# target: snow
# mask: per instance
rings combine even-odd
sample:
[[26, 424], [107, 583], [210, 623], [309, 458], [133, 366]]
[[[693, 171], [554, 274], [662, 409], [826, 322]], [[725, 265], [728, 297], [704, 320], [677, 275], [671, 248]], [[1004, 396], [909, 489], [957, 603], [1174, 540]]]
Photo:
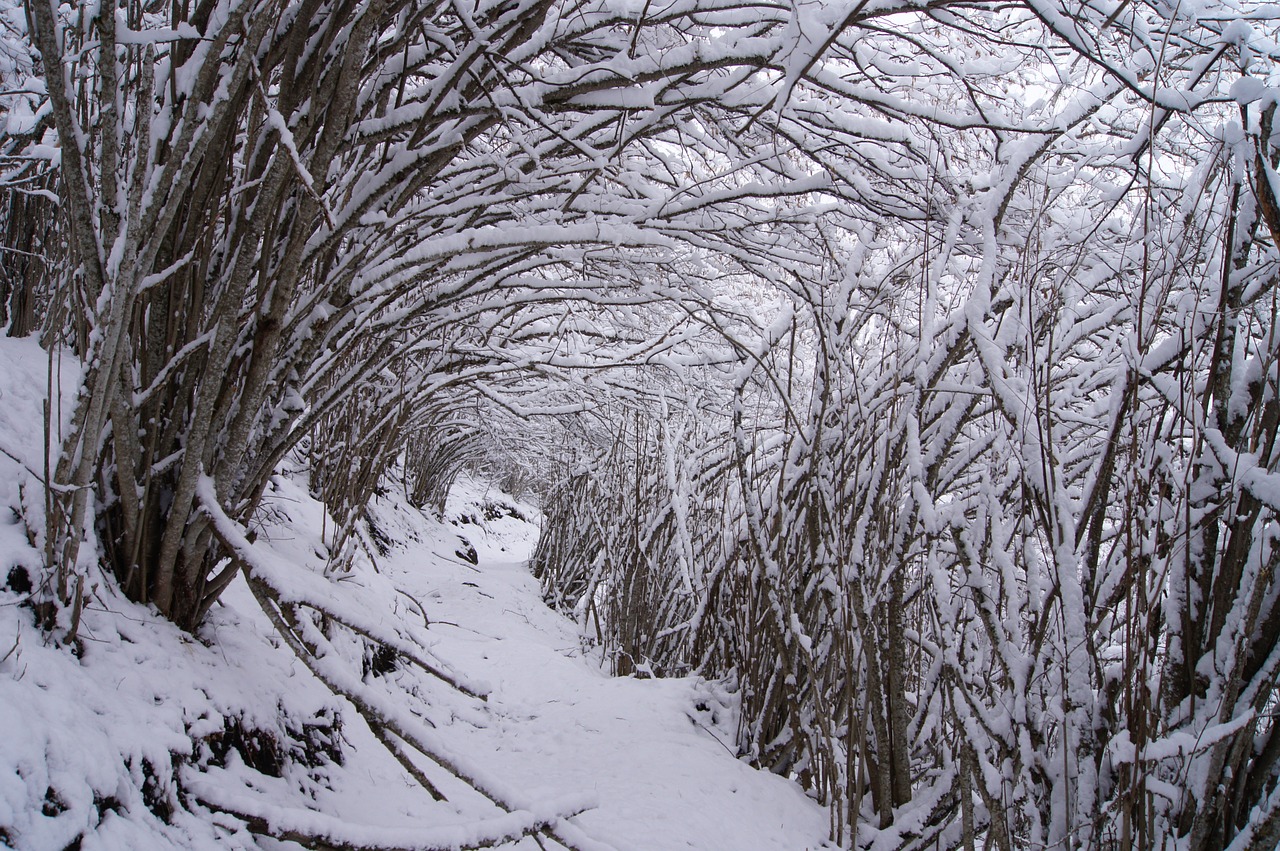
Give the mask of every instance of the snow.
[[[429, 617], [461, 624], [484, 624], [480, 635], [466, 627], [444, 627], [436, 653], [493, 684], [487, 705], [500, 721], [498, 730], [468, 731], [479, 740], [493, 736], [494, 762], [525, 788], [582, 789], [597, 794], [600, 805], [577, 820], [586, 831], [620, 849], [765, 849], [822, 847], [828, 816], [787, 779], [755, 771], [731, 756], [732, 709], [716, 687], [695, 678], [661, 680], [607, 677], [598, 659], [585, 650], [577, 625], [544, 607], [538, 597], [537, 582], [521, 567], [529, 541], [515, 538], [510, 519], [490, 528], [462, 525], [481, 557], [480, 571], [448, 563], [424, 599]], [[404, 553], [384, 569], [410, 578], [415, 568], [412, 552]], [[477, 483], [462, 481], [451, 496], [447, 512], [456, 505]]]
[[[229, 589], [197, 636], [186, 635], [148, 609], [124, 600], [109, 577], [91, 572], [79, 657], [37, 628], [25, 592], [0, 587], [0, 844], [40, 851], [80, 841], [82, 849], [253, 848], [260, 842], [245, 821], [286, 840], [290, 831], [326, 836], [335, 843], [447, 849], [512, 836], [506, 847], [537, 848], [520, 834], [544, 824], [586, 850], [826, 848], [827, 813], [788, 779], [754, 770], [732, 754], [735, 702], [723, 686], [694, 678], [662, 680], [609, 677], [575, 623], [543, 605], [537, 583], [524, 567], [538, 533], [537, 509], [465, 476], [451, 493], [443, 521], [411, 508], [393, 487], [375, 501], [369, 516], [395, 544], [389, 553], [359, 560], [349, 573], [326, 577], [332, 522], [306, 490], [303, 470], [283, 470], [274, 482], [247, 556], [296, 599], [333, 606], [361, 630], [410, 651], [466, 683], [484, 684], [484, 699], [469, 696], [403, 660], [384, 675], [360, 672], [364, 639], [341, 627], [313, 631], [330, 647], [323, 670], [342, 671], [363, 698], [385, 708], [474, 782], [468, 785], [414, 751], [413, 761], [448, 799], [436, 802], [380, 744], [350, 702], [331, 693], [278, 637], [242, 579]], [[48, 358], [33, 340], [0, 339], [0, 446], [32, 470], [0, 454], [0, 496], [12, 508], [42, 465], [41, 408]], [[287, 753], [272, 777], [234, 748], [218, 752], [237, 727], [273, 737]], [[14, 513], [0, 509], [4, 569], [25, 564], [34, 577], [40, 557]], [[338, 746], [341, 762], [301, 753], [312, 739]], [[476, 547], [478, 566], [458, 559], [459, 533]]]
[[1266, 87], [1262, 80], [1251, 77], [1240, 77], [1231, 84], [1230, 93], [1231, 97], [1239, 104], [1245, 105], [1261, 99], [1266, 91]]

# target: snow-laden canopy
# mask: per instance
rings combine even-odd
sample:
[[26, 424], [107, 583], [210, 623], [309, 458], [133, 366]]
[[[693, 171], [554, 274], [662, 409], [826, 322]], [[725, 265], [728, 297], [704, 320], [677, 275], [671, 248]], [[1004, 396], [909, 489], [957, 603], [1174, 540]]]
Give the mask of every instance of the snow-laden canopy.
[[8, 3], [0, 43], [4, 280], [13, 326], [69, 347], [85, 369], [72, 411], [47, 413], [50, 462], [36, 465], [19, 509], [43, 558], [39, 597], [50, 632], [73, 644], [98, 553], [126, 594], [193, 632], [243, 574], [305, 660], [325, 655], [287, 580], [254, 568], [266, 491], [283, 463], [304, 465], [333, 522], [326, 592], [370, 543], [366, 508], [397, 464], [411, 500], [440, 509], [459, 470], [482, 470], [539, 499], [546, 518], [533, 565], [549, 601], [589, 623], [620, 674], [699, 674], [734, 682], [743, 704], [735, 748], [757, 765], [795, 779], [831, 809], [831, 840], [861, 847], [1264, 847], [1280, 838], [1280, 736], [1272, 719], [1280, 676], [1280, 589], [1275, 580], [1280, 369], [1277, 365], [1276, 10], [1266, 4], [1091, 2], [731, 2], [210, 0], [160, 5]]

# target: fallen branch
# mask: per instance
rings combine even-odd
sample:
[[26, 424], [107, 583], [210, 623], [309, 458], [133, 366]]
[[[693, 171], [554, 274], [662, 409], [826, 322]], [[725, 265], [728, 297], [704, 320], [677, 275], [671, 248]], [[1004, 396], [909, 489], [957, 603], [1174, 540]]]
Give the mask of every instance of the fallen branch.
[[397, 654], [429, 674], [445, 682], [460, 693], [482, 701], [487, 700], [487, 694], [472, 688], [461, 682], [459, 678], [422, 658], [408, 642], [390, 632], [355, 623], [353, 618], [308, 601], [300, 601], [296, 604], [312, 609], [371, 641], [394, 650]]
[[[552, 804], [538, 810], [520, 810], [469, 824], [425, 827], [391, 827], [353, 824], [316, 811], [278, 806], [267, 802], [259, 796], [231, 791], [204, 775], [189, 772], [183, 779], [185, 789], [197, 802], [211, 810], [227, 814], [243, 822], [250, 832], [284, 841], [292, 841], [319, 851], [458, 851], [487, 848], [515, 841], [548, 828], [565, 815], [563, 803]], [[579, 808], [568, 813], [575, 816], [583, 810]]]

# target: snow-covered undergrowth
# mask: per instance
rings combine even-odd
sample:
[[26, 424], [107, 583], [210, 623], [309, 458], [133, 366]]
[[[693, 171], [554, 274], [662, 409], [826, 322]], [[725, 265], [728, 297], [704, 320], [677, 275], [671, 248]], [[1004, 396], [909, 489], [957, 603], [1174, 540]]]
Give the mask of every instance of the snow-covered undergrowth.
[[[452, 763], [453, 773], [408, 749], [411, 761], [445, 799], [436, 801], [386, 749], [349, 700], [334, 695], [283, 641], [242, 579], [230, 590], [193, 637], [118, 594], [111, 581], [91, 571], [77, 649], [55, 645], [38, 626], [24, 579], [38, 579], [40, 531], [26, 528], [17, 509], [22, 499], [38, 502], [45, 356], [32, 341], [2, 341], [0, 353], [0, 642], [0, 845], [22, 849], [297, 848], [288, 835], [326, 836], [338, 847], [466, 847], [553, 821], [583, 849], [802, 849], [822, 846], [827, 815], [792, 784], [739, 763], [727, 747], [734, 711], [732, 697], [696, 679], [609, 679], [571, 622], [545, 607], [524, 563], [537, 535], [537, 510], [466, 478], [454, 488], [443, 521], [422, 515], [391, 488], [371, 506], [367, 551], [349, 572], [334, 575], [326, 543], [334, 524], [308, 493], [301, 470], [277, 475], [252, 547], [273, 580], [303, 597], [323, 595], [353, 623], [418, 649], [423, 658], [486, 700], [471, 697], [406, 662], [403, 656], [338, 624], [316, 621], [334, 653], [320, 662], [343, 675]], [[515, 807], [506, 813], [455, 774], [467, 777]], [[509, 847], [538, 848], [528, 837]]]

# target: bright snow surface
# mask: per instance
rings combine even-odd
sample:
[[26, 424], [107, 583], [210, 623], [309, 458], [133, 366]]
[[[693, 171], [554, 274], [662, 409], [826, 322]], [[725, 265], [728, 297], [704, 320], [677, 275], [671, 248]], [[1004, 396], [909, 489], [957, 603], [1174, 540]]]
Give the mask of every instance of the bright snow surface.
[[[384, 676], [364, 674], [363, 684], [419, 727], [459, 767], [526, 811], [509, 816], [425, 758], [414, 760], [449, 800], [434, 802], [385, 751], [347, 700], [333, 696], [278, 639], [241, 579], [229, 590], [196, 641], [117, 594], [112, 583], [91, 571], [81, 658], [49, 643], [19, 593], [1, 586], [12, 564], [39, 564], [24, 527], [6, 507], [0, 530], [0, 720], [0, 846], [57, 851], [79, 840], [82, 851], [102, 849], [299, 847], [251, 835], [238, 819], [208, 810], [198, 799], [342, 841], [410, 847], [465, 845], [538, 816], [589, 807], [571, 820], [586, 847], [641, 851], [699, 849], [799, 851], [824, 845], [826, 813], [784, 778], [753, 770], [732, 755], [733, 698], [721, 688], [693, 678], [661, 680], [610, 677], [574, 622], [546, 608], [524, 563], [537, 536], [537, 511], [470, 479], [458, 483], [441, 523], [408, 506], [393, 487], [372, 506], [372, 518], [393, 542], [388, 553], [363, 556], [347, 576], [323, 578], [332, 523], [307, 492], [301, 475], [284, 472], [275, 481], [255, 546], [295, 573], [299, 589], [328, 588], [352, 618], [412, 639], [428, 655], [489, 692], [487, 702], [469, 698], [403, 663]], [[0, 343], [0, 448], [25, 460], [28, 470], [0, 454], [0, 495], [10, 504], [39, 502], [40, 401], [47, 361], [31, 340]], [[227, 716], [288, 742], [300, 740], [300, 723], [340, 715], [343, 764], [286, 764], [279, 778], [246, 766], [235, 752], [223, 759], [213, 753]], [[360, 678], [363, 643], [339, 628], [334, 641], [344, 665]], [[480, 554], [477, 567], [457, 557], [464, 534]], [[483, 505], [512, 507], [530, 522], [507, 515], [486, 519]], [[536, 849], [530, 838], [506, 847]]]

